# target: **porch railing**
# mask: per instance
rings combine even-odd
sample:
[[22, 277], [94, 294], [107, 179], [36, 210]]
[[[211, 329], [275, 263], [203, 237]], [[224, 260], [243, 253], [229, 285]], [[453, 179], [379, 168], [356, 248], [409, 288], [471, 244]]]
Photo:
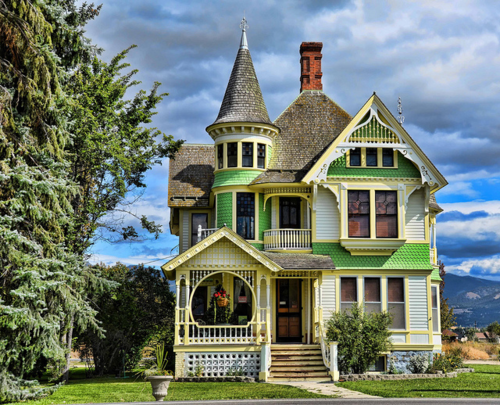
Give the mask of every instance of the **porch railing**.
[[233, 325], [221, 326], [217, 325], [211, 326], [201, 326], [191, 323], [188, 326], [188, 344], [256, 344], [260, 327], [259, 322], [250, 322], [245, 326]]
[[272, 229], [270, 230], [264, 231], [264, 250], [307, 250], [311, 249], [311, 229]]

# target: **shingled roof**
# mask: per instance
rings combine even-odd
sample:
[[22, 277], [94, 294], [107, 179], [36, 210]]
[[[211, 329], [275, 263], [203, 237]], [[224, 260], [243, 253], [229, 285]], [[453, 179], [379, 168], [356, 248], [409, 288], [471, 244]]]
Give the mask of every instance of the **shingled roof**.
[[252, 184], [259, 184], [273, 182], [277, 183], [282, 182], [300, 181], [325, 150], [339, 135], [353, 118], [321, 91], [306, 90], [302, 92], [278, 118], [274, 121], [274, 125], [280, 128], [281, 132], [276, 138], [268, 171], [256, 178]]
[[215, 158], [213, 145], [188, 144], [184, 144], [173, 159], [170, 160], [169, 167], [168, 207], [205, 207], [209, 205], [209, 197], [214, 178]]
[[429, 207], [440, 212], [442, 212], [444, 211], [437, 203], [436, 199], [435, 194], [431, 194], [430, 197], [429, 203]]
[[269, 259], [284, 269], [298, 269], [302, 270], [313, 269], [317, 270], [321, 269], [326, 270], [334, 270], [335, 266], [330, 256], [328, 255], [297, 254], [289, 253], [275, 253], [263, 252]]
[[249, 50], [245, 47], [240, 46], [219, 113], [217, 119], [212, 125], [221, 123], [238, 122], [250, 122], [271, 124], [265, 103], [264, 102]]

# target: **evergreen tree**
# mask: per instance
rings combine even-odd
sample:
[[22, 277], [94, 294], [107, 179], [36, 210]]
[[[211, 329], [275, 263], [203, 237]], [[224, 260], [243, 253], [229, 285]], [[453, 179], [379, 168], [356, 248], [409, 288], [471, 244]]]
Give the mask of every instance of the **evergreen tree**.
[[448, 298], [445, 299], [443, 294], [444, 292], [445, 283], [444, 278], [446, 274], [445, 267], [443, 263], [439, 263], [439, 274], [441, 278], [440, 289], [440, 311], [441, 331], [448, 329], [456, 325], [456, 318], [454, 314], [454, 307], [449, 307], [448, 302]]

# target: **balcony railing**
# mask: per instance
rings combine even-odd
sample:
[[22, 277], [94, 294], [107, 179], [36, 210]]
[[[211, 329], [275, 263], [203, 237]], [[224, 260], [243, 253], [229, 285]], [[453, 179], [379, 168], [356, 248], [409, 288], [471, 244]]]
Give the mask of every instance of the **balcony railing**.
[[219, 228], [211, 228], [203, 229], [201, 225], [199, 225], [198, 228], [198, 235], [197, 242], [199, 242], [201, 241], [212, 234], [216, 232]]
[[270, 230], [264, 231], [264, 250], [311, 250], [311, 229], [272, 229]]

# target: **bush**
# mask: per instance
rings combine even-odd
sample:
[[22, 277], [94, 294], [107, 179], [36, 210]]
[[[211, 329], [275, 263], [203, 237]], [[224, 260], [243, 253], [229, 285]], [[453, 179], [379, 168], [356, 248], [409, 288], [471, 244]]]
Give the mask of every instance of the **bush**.
[[447, 353], [443, 354], [435, 353], [433, 359], [433, 363], [430, 371], [434, 373], [438, 371], [443, 371], [445, 374], [463, 366], [463, 362], [461, 357], [460, 357], [455, 354], [451, 354]]
[[328, 341], [338, 341], [338, 367], [341, 374], [353, 373], [360, 374], [366, 372], [371, 364], [374, 364], [381, 352], [386, 352], [390, 350], [391, 344], [389, 339], [391, 335], [388, 328], [392, 321], [392, 317], [389, 313], [385, 312], [368, 313], [362, 310], [359, 304], [354, 303], [350, 311], [338, 312], [334, 312], [326, 324], [327, 336]]
[[429, 361], [428, 357], [422, 354], [420, 355], [411, 356], [409, 360], [408, 368], [412, 374], [421, 374], [426, 372], [426, 371], [429, 367]]

